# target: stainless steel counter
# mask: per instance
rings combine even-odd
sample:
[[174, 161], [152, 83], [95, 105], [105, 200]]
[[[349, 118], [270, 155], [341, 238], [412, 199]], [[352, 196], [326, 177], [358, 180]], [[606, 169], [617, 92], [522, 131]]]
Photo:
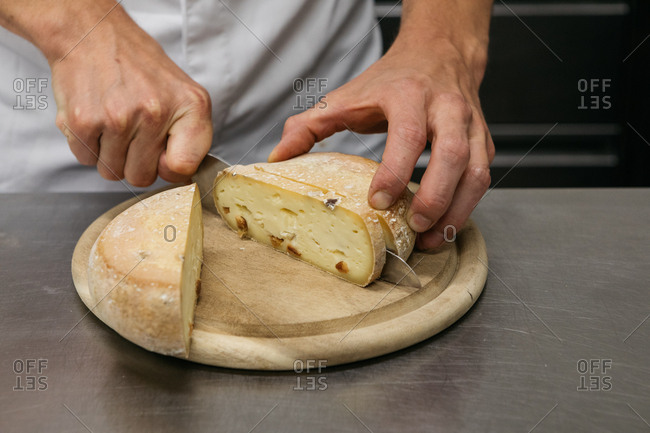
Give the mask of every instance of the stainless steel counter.
[[299, 373], [250, 372], [208, 367], [150, 353], [124, 340], [93, 316], [77, 297], [70, 275], [70, 259], [77, 239], [88, 224], [111, 206], [129, 198], [131, 194], [0, 194], [0, 432], [172, 432], [176, 431], [263, 432], [428, 432], [432, 431], [557, 432], [650, 432], [650, 189], [638, 190], [493, 190], [473, 213], [488, 245], [490, 274], [483, 294], [467, 315], [443, 333], [406, 350], [366, 362]]

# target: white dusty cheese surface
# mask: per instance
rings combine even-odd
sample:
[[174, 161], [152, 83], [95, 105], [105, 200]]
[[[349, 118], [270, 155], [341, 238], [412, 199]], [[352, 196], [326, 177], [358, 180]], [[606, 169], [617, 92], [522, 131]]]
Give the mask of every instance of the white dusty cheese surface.
[[96, 305], [94, 312], [121, 335], [144, 348], [162, 354], [187, 357], [189, 353], [190, 335], [193, 325], [193, 317], [199, 288], [202, 259], [203, 226], [199, 190], [194, 184], [164, 191], [135, 204], [113, 219], [98, 237], [91, 251], [88, 269], [89, 290]]
[[263, 163], [246, 166], [233, 166], [221, 172], [215, 181], [214, 196], [216, 207], [227, 224], [243, 237], [248, 237], [277, 249], [358, 285], [365, 286], [379, 276], [385, 262], [386, 247], [407, 259], [413, 248], [415, 236], [404, 219], [410, 200], [410, 192], [405, 193], [391, 209], [384, 211], [372, 210], [367, 201], [367, 194], [371, 179], [377, 168], [377, 163], [359, 157], [334, 153], [313, 153], [279, 163]]

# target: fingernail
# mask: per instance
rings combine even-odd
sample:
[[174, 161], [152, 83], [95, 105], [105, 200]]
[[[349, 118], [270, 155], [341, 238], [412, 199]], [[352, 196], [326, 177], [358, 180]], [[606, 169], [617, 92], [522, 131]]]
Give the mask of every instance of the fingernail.
[[384, 191], [378, 191], [372, 196], [371, 200], [371, 204], [373, 208], [381, 210], [386, 209], [391, 206], [393, 200], [392, 196], [388, 193]]
[[409, 224], [411, 228], [417, 232], [424, 232], [429, 229], [433, 225], [433, 221], [426, 217], [421, 214], [416, 213], [411, 216], [409, 220]]

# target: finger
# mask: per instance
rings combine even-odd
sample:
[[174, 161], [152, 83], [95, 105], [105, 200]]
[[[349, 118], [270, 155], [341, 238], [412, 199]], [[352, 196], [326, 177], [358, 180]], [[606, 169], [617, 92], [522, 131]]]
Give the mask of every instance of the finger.
[[99, 126], [99, 122], [91, 121], [78, 122], [74, 123], [63, 113], [58, 113], [56, 120], [56, 125], [62, 132], [66, 136], [69, 147], [73, 154], [81, 164], [89, 166], [96, 166], [99, 153], [99, 137], [101, 130]]
[[133, 185], [139, 187], [145, 187], [151, 185], [156, 179], [160, 157], [164, 149], [164, 140], [159, 133], [155, 135], [151, 133], [153, 131], [138, 131], [134, 139], [129, 146], [127, 153], [124, 171], [126, 180]]
[[202, 88], [190, 88], [186, 95], [189, 101], [187, 110], [174, 120], [168, 131], [167, 144], [163, 157], [159, 160], [159, 174], [161, 170], [167, 176], [190, 176], [195, 173], [200, 163], [208, 152], [211, 146], [213, 135], [211, 116], [211, 101], [208, 92]]
[[199, 165], [210, 149], [212, 140], [212, 125], [210, 117], [200, 116], [196, 113], [190, 113], [181, 117], [173, 123], [168, 132], [167, 146], [163, 154], [165, 156], [160, 158], [158, 171], [167, 180], [182, 177], [186, 178], [195, 173]]
[[386, 117], [388, 121], [387, 140], [381, 163], [378, 168], [371, 183], [368, 194], [370, 205], [377, 209], [385, 209], [392, 205], [396, 199], [407, 186], [418, 158], [426, 146], [427, 134], [425, 97], [423, 93], [418, 92], [407, 97], [394, 99], [385, 108]]
[[167, 113], [158, 100], [152, 99], [139, 110], [138, 123], [134, 138], [130, 144], [127, 153], [124, 172], [125, 172], [125, 177], [133, 186], [143, 187], [151, 185], [156, 179], [160, 156], [165, 147], [166, 141], [167, 129], [163, 121], [167, 116]]
[[268, 158], [268, 162], [275, 162], [282, 161], [307, 152], [312, 148], [314, 144], [346, 128], [343, 118], [343, 110], [336, 96], [333, 92], [324, 98], [317, 104], [304, 112], [288, 118], [285, 124], [280, 142], [271, 152]]
[[120, 180], [124, 178], [124, 169], [129, 142], [127, 136], [119, 136], [112, 134], [102, 134], [99, 139], [99, 155], [97, 165], [97, 170], [102, 177], [108, 180]]
[[471, 213], [478, 203], [490, 184], [489, 161], [489, 155], [486, 141], [489, 137], [483, 122], [475, 116], [470, 128], [469, 144], [470, 148], [470, 159], [466, 169], [459, 182], [451, 204], [446, 212], [430, 230], [418, 236], [417, 245], [418, 249], [430, 249], [438, 247], [446, 241], [451, 242], [455, 239], [455, 235], [462, 227]]
[[495, 146], [490, 132], [486, 122], [487, 121], [483, 120], [483, 124], [486, 135], [486, 145], [488, 157], [489, 164], [491, 165], [494, 159], [495, 155]]
[[163, 150], [160, 155], [158, 165], [158, 175], [164, 180], [171, 183], [186, 183], [191, 179], [191, 175], [184, 175], [171, 171], [169, 167], [167, 160], [167, 155], [165, 150]]
[[104, 119], [104, 126], [99, 141], [99, 155], [97, 169], [100, 175], [104, 178], [110, 180], [120, 180], [124, 178], [124, 173], [127, 151], [132, 138], [132, 133], [130, 113], [126, 106], [106, 109]]
[[468, 136], [472, 113], [471, 109], [460, 96], [453, 95], [438, 99], [432, 108], [434, 114], [431, 120], [433, 133], [432, 152], [430, 160], [421, 182], [421, 186], [411, 203], [408, 215], [409, 226], [417, 232], [424, 232], [431, 228], [447, 210], [452, 201], [453, 195], [461, 176], [466, 168], [470, 155]]

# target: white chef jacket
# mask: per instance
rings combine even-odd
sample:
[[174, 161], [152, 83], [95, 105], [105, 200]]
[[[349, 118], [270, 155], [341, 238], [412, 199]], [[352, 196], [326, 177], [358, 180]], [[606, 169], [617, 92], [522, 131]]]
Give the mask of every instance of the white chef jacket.
[[[182, 0], [143, 1], [127, 0], [121, 3], [133, 19], [162, 45], [168, 56], [211, 94], [214, 132], [212, 152], [232, 164], [263, 161], [279, 141], [285, 120], [313, 104], [316, 98], [340, 86], [362, 72], [381, 56], [381, 40], [373, 9], [373, 0]], [[125, 185], [101, 179], [95, 168], [80, 165], [70, 151], [65, 138], [55, 126], [56, 105], [53, 97], [49, 67], [43, 55], [31, 44], [4, 29], [0, 28], [0, 160], [0, 191], [91, 191], [102, 190], [125, 191]], [[354, 137], [350, 132], [342, 132], [316, 145], [315, 151], [337, 151], [362, 155], [374, 159], [381, 155], [385, 134]]]

